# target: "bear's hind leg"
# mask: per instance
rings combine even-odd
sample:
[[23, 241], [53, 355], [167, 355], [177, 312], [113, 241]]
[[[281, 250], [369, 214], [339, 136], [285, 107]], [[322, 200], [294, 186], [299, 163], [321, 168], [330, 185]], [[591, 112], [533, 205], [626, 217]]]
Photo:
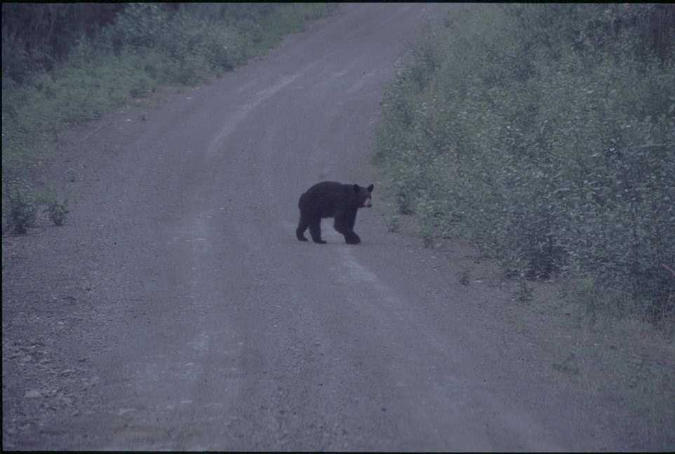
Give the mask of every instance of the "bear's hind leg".
[[296, 230], [296, 236], [299, 241], [307, 241], [306, 236], [305, 238], [304, 233], [307, 228], [309, 224], [301, 217], [299, 223], [299, 224]]
[[324, 244], [327, 242], [321, 239], [321, 223], [320, 219], [310, 224], [309, 223], [310, 234], [314, 242], [320, 244]]
[[355, 232], [351, 231], [352, 232], [348, 232], [345, 236], [345, 240], [347, 244], [358, 244], [361, 242], [360, 238]]

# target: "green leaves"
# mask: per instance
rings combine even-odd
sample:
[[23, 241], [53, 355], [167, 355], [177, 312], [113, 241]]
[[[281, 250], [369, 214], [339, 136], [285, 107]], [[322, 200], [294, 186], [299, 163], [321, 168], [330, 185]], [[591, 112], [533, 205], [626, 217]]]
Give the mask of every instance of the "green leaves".
[[592, 277], [595, 285], [631, 293], [654, 312], [672, 310], [675, 282], [658, 269], [658, 263], [675, 264], [674, 212], [675, 124], [672, 116], [675, 80], [672, 58], [664, 60], [650, 45], [650, 38], [631, 17], [651, 17], [655, 10], [652, 6], [586, 5], [474, 5], [453, 10], [453, 18], [429, 32], [388, 90], [384, 105], [384, 117], [377, 136], [377, 155], [396, 186], [400, 211], [419, 213], [425, 238], [451, 230], [473, 240], [485, 251], [500, 258], [506, 267], [531, 278], [575, 271]]
[[35, 199], [30, 190], [26, 188], [24, 184], [13, 184], [8, 187], [9, 215], [9, 223], [12, 227], [14, 233], [23, 234], [27, 233], [27, 228], [31, 226], [35, 223], [37, 211], [37, 205]]

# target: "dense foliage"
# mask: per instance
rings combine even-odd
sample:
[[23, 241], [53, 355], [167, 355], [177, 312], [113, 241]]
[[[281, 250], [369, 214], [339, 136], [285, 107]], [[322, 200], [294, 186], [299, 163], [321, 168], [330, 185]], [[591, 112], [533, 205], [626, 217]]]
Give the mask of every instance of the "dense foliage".
[[455, 5], [442, 23], [432, 26], [385, 95], [383, 120], [378, 131], [376, 160], [386, 169], [401, 213], [416, 212], [422, 221], [423, 235], [460, 235], [472, 239], [487, 254], [500, 259], [509, 273], [535, 278], [563, 275], [589, 282], [615, 304], [659, 319], [675, 307], [675, 131], [675, 70], [673, 63], [675, 8], [671, 5], [518, 5], [498, 5]]
[[67, 62], [78, 45], [99, 58], [112, 49], [117, 56], [130, 49], [151, 48], [181, 61], [189, 57], [186, 51], [206, 60], [208, 66], [229, 68], [247, 54], [254, 53], [260, 43], [268, 44], [283, 34], [295, 29], [306, 19], [320, 15], [326, 6], [316, 5], [243, 4], [239, 3], [212, 4], [170, 3], [139, 4], [109, 3], [42, 4], [28, 3], [2, 3], [2, 61], [3, 77], [20, 83], [40, 72], [50, 71]]

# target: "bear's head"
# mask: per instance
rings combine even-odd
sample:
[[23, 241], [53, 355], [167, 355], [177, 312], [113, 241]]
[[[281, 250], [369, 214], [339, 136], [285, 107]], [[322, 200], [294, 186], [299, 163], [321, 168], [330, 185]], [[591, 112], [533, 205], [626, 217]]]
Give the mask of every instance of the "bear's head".
[[357, 184], [353, 184], [353, 189], [356, 195], [357, 204], [359, 208], [364, 207], [372, 207], [371, 199], [372, 200], [371, 194], [374, 188], [374, 184], [370, 184], [367, 188], [362, 187]]

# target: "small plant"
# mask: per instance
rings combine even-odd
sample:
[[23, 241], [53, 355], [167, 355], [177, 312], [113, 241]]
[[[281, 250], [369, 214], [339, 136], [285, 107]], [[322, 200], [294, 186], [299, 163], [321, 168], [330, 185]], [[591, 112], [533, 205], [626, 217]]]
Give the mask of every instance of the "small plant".
[[49, 189], [40, 193], [36, 199], [39, 204], [44, 206], [44, 210], [47, 214], [49, 218], [55, 225], [59, 226], [63, 225], [67, 213], [69, 212], [67, 208], [67, 200], [60, 202], [53, 189]]
[[67, 208], [67, 200], [62, 203], [55, 200], [48, 204], [47, 209], [48, 214], [50, 219], [55, 225], [59, 226], [63, 225], [67, 213], [69, 212]]
[[34, 198], [27, 189], [13, 188], [9, 190], [8, 197], [10, 209], [9, 221], [13, 228], [14, 233], [21, 234], [25, 234], [28, 228], [34, 224], [37, 210]]
[[423, 225], [421, 229], [421, 234], [423, 242], [424, 247], [427, 248], [431, 247], [433, 245], [433, 241], [434, 237], [433, 234], [433, 230], [427, 225]]
[[565, 360], [558, 363], [552, 363], [553, 369], [558, 371], [564, 373], [572, 375], [580, 375], [580, 370], [578, 365], [578, 361], [574, 353], [570, 353]]
[[387, 226], [388, 232], [394, 233], [398, 231], [399, 231], [400, 225], [400, 218], [397, 214], [393, 214], [395, 215], [392, 215], [389, 221]]
[[397, 196], [396, 203], [397, 201], [398, 214], [405, 215], [409, 215], [414, 213], [412, 206], [412, 201], [410, 195], [404, 192], [400, 191]]
[[525, 278], [521, 276], [518, 282], [518, 287], [516, 293], [516, 298], [519, 302], [523, 303], [527, 303], [533, 300], [533, 288], [527, 284], [527, 282]]
[[77, 179], [77, 175], [75, 169], [71, 168], [69, 168], [66, 172], [66, 178], [68, 182], [72, 183], [76, 181]]
[[464, 269], [459, 273], [458, 278], [459, 282], [461, 285], [468, 286], [470, 282], [470, 274], [468, 269]]

